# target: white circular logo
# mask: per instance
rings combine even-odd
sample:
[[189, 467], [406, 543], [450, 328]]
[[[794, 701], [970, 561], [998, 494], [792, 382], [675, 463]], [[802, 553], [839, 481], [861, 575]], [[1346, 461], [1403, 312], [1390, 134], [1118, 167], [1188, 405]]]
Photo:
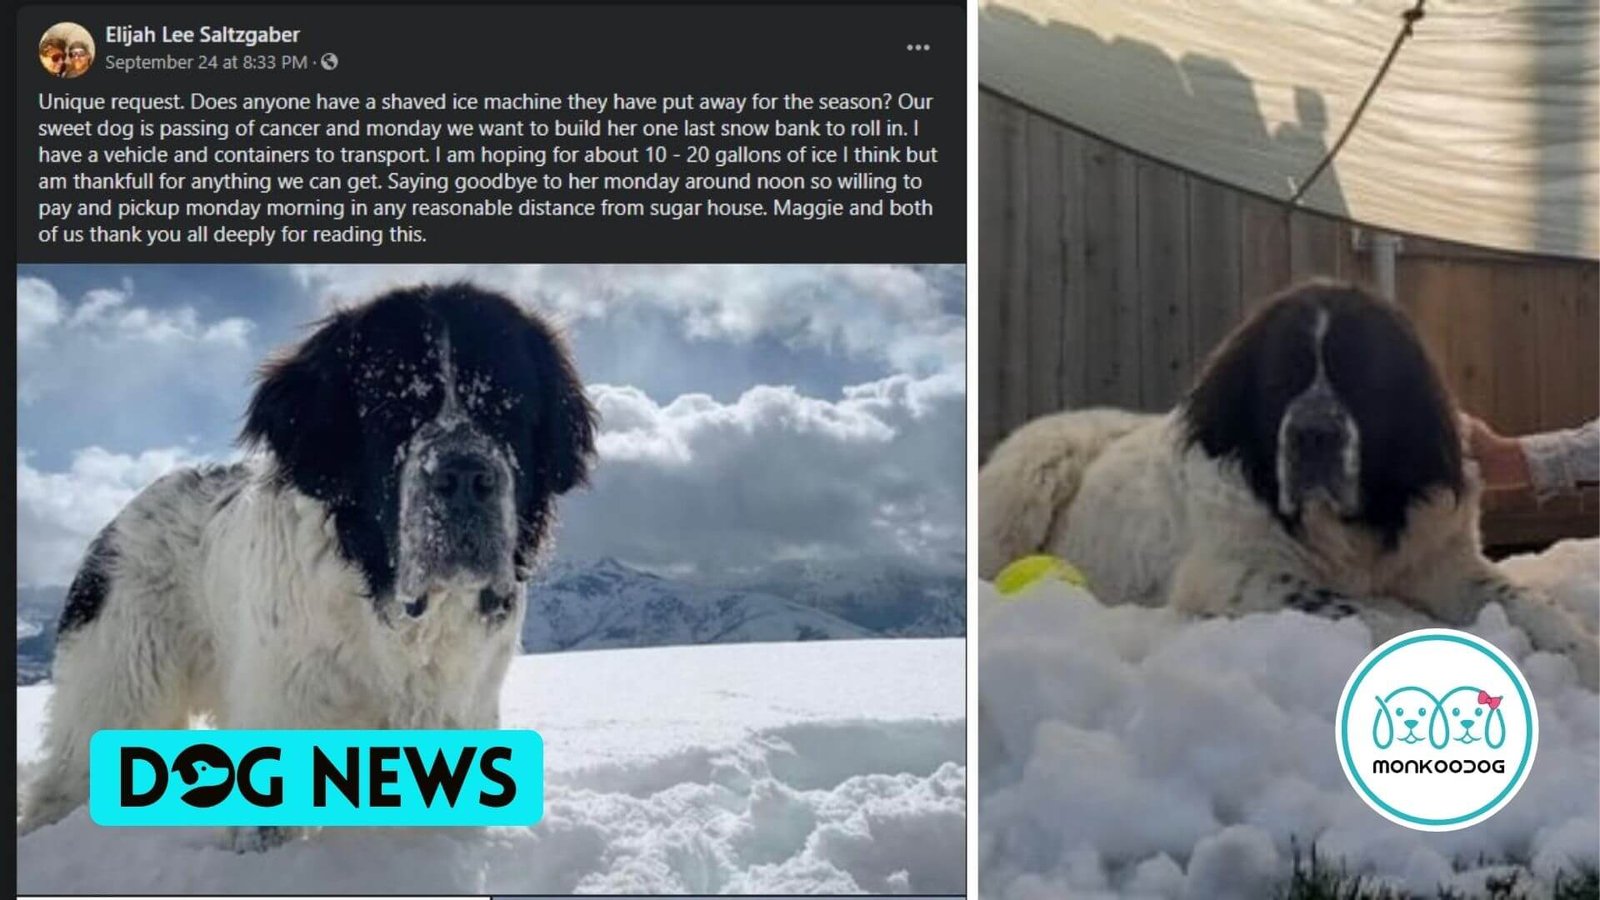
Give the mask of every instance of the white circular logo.
[[1383, 817], [1412, 829], [1446, 832], [1467, 827], [1494, 815], [1517, 794], [1532, 768], [1538, 743], [1537, 713], [1531, 690], [1515, 664], [1492, 644], [1467, 633], [1445, 629], [1423, 629], [1392, 638], [1371, 652], [1357, 667], [1341, 694], [1336, 719], [1336, 750], [1346, 776], [1359, 796]]

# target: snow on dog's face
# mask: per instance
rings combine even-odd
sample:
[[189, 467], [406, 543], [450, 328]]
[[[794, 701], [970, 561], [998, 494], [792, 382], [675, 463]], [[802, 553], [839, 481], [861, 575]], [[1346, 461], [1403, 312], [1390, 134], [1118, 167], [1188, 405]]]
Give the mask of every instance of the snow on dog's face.
[[342, 554], [362, 572], [375, 607], [386, 620], [397, 610], [418, 618], [437, 597], [471, 596], [488, 619], [499, 622], [521, 597], [517, 582], [524, 580], [545, 537], [553, 498], [585, 480], [593, 450], [593, 414], [563, 344], [543, 321], [502, 296], [465, 285], [397, 290], [327, 318], [306, 341], [264, 370], [241, 439], [271, 449], [280, 483], [326, 503], [334, 519]]
[[1212, 355], [1183, 408], [1190, 440], [1211, 457], [1236, 462], [1255, 495], [1295, 534], [1309, 506], [1319, 505], [1347, 523], [1370, 527], [1392, 550], [1405, 526], [1409, 506], [1442, 487], [1460, 493], [1463, 485], [1461, 450], [1452, 403], [1411, 324], [1399, 308], [1349, 285], [1314, 280], [1273, 298], [1235, 330]]

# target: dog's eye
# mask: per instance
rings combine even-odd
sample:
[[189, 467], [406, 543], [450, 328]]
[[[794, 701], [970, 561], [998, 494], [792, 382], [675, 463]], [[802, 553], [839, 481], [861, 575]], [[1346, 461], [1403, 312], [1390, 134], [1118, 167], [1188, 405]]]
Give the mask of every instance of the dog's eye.
[[1453, 708], [1451, 713], [1458, 718], [1460, 715], [1460, 708]]
[[1474, 716], [1480, 716], [1484, 713], [1481, 707], [1474, 709]]

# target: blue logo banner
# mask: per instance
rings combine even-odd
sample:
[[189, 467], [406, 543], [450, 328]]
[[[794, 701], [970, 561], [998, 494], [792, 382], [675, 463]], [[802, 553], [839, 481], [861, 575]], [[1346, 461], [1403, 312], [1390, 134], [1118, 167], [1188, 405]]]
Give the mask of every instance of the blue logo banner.
[[529, 730], [108, 730], [97, 732], [90, 741], [90, 817], [105, 826], [526, 826], [537, 822], [543, 815], [543, 746], [541, 736]]

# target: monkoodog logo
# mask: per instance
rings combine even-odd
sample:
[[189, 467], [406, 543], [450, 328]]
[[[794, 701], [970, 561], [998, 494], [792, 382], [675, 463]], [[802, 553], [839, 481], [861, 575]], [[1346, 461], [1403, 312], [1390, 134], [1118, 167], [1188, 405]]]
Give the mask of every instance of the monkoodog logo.
[[1427, 629], [1404, 634], [1380, 645], [1361, 662], [1343, 689], [1336, 718], [1337, 751], [1347, 779], [1366, 804], [1393, 822], [1418, 830], [1447, 831], [1468, 827], [1493, 815], [1513, 798], [1531, 770], [1538, 742], [1537, 712], [1530, 688], [1515, 664], [1494, 646], [1470, 634], [1446, 629]]

